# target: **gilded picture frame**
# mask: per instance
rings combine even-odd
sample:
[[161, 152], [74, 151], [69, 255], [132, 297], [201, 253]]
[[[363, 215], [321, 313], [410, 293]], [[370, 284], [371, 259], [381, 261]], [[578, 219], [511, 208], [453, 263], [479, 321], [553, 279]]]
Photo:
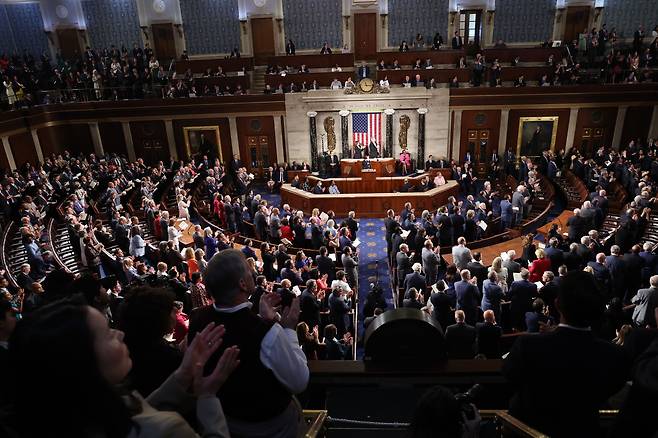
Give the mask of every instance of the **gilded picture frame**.
[[544, 116], [542, 117], [521, 117], [519, 121], [518, 136], [516, 152], [518, 158], [523, 156], [530, 157], [537, 157], [541, 155], [544, 150], [554, 151], [555, 149], [558, 128], [559, 116]]
[[[183, 127], [183, 133], [187, 156], [189, 158], [196, 157], [203, 153], [202, 149], [206, 150], [210, 147], [214, 151], [215, 156], [219, 158], [220, 162], [223, 162], [220, 133], [219, 126], [216, 125], [212, 126], [189, 126]], [[208, 143], [204, 146], [202, 143]]]

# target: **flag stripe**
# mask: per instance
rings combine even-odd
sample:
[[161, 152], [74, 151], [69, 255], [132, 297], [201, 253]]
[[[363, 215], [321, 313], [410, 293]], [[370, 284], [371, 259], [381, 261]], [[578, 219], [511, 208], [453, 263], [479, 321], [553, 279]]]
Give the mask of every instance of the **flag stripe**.
[[371, 139], [375, 140], [380, 150], [379, 151], [381, 156], [381, 119], [382, 121], [381, 113], [353, 113], [353, 143], [359, 142], [367, 147]]

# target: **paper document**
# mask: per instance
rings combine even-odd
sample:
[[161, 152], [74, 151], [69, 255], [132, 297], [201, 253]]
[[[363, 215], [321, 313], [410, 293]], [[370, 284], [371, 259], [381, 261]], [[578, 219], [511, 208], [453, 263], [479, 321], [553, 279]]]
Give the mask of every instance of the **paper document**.
[[357, 248], [360, 244], [361, 243], [359, 239], [358, 238], [356, 239], [352, 242], [352, 246], [355, 248]]
[[480, 221], [477, 225], [484, 231], [486, 231], [488, 227], [488, 226], [485, 221]]
[[327, 256], [333, 261], [336, 262], [336, 255], [335, 253], [331, 253]]
[[299, 296], [301, 295], [301, 291], [298, 285], [297, 285], [292, 288], [292, 292], [297, 296]]
[[189, 224], [187, 222], [183, 221], [181, 223], [180, 221], [179, 228], [182, 230], [186, 230], [189, 226]]
[[517, 207], [513, 206], [512, 209], [514, 212], [518, 212], [520, 210], [519, 207]]
[[538, 281], [534, 283], [537, 287], [537, 289], [538, 291], [545, 286], [543, 284], [541, 281]]
[[519, 273], [513, 273], [513, 280], [516, 281], [521, 281], [522, 279], [521, 274]]
[[400, 234], [403, 239], [406, 239], [410, 233], [410, 231], [408, 230], [402, 230]]

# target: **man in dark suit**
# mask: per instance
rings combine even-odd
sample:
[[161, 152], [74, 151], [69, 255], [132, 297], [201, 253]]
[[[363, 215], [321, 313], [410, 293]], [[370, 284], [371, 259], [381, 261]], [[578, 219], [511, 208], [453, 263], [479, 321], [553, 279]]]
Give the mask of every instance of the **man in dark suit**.
[[436, 165], [436, 161], [434, 160], [432, 155], [429, 155], [428, 159], [425, 164], [425, 170], [428, 170], [435, 167]]
[[568, 239], [572, 242], [577, 242], [584, 233], [585, 220], [580, 216], [580, 209], [576, 209], [573, 211], [574, 215], [567, 220], [568, 232]]
[[558, 269], [563, 263], [563, 251], [558, 248], [559, 242], [557, 238], [554, 237], [549, 240], [549, 245], [545, 249], [545, 254], [551, 262], [551, 270], [556, 273]]
[[473, 258], [472, 261], [467, 264], [466, 269], [468, 269], [472, 278], [477, 277], [477, 284], [479, 291], [482, 291], [482, 285], [484, 281], [487, 277], [488, 269], [482, 264], [480, 252], [474, 250], [472, 254]]
[[403, 303], [403, 308], [414, 308], [419, 310], [423, 308], [424, 306], [423, 302], [420, 299], [420, 295], [417, 289], [412, 287], [408, 291], [408, 295], [404, 298]]
[[335, 278], [336, 271], [334, 261], [327, 255], [328, 253], [327, 247], [323, 246], [319, 248], [319, 254], [316, 258], [316, 264], [320, 275], [327, 274], [328, 278], [327, 278], [329, 285]]
[[511, 302], [510, 310], [512, 323], [513, 327], [520, 331], [525, 330], [525, 313], [531, 310], [532, 301], [537, 295], [537, 286], [529, 281], [529, 271], [526, 269], [521, 269], [521, 280], [512, 282], [511, 286], [508, 293], [508, 297]]
[[456, 324], [447, 327], [445, 335], [447, 352], [450, 359], [472, 359], [475, 355], [476, 329], [465, 322], [465, 314], [461, 309], [454, 312]]
[[601, 434], [598, 410], [611, 395], [616, 393], [627, 382], [630, 362], [623, 349], [607, 341], [599, 339], [593, 335], [590, 328], [593, 322], [602, 317], [605, 302], [598, 292], [592, 276], [580, 271], [570, 272], [563, 277], [558, 302], [561, 319], [558, 329], [543, 334], [522, 336], [517, 339], [503, 365], [503, 373], [515, 392], [510, 404], [510, 414], [543, 433], [551, 436], [566, 437], [597, 436]]
[[350, 232], [350, 235], [352, 239], [353, 240], [357, 239], [357, 234], [359, 227], [358, 228], [358, 223], [355, 219], [355, 212], [351, 210], [348, 214], [348, 218], [344, 221], [347, 227]]
[[358, 69], [358, 79], [360, 80], [369, 77], [370, 71], [370, 70], [369, 66], [367, 66], [365, 61], [363, 61], [361, 65]]
[[421, 293], [423, 293], [425, 288], [426, 282], [425, 276], [421, 274], [422, 266], [420, 263], [414, 263], [412, 267], [412, 273], [406, 275], [404, 282], [404, 286], [405, 292], [409, 292], [410, 288], [414, 288]]
[[501, 355], [500, 340], [502, 333], [501, 327], [497, 325], [493, 310], [486, 310], [483, 315], [484, 321], [485, 322], [476, 324], [477, 352], [478, 355], [483, 355], [488, 359], [500, 359]]
[[376, 140], [375, 139], [371, 139], [369, 143], [368, 152], [368, 154], [371, 159], [375, 159], [380, 157], [379, 149], [379, 145], [378, 145]]
[[611, 255], [607, 256], [605, 260], [605, 263], [610, 273], [610, 289], [612, 295], [623, 299], [626, 291], [626, 283], [627, 279], [626, 268], [626, 263], [620, 255], [621, 250], [619, 246], [613, 245], [610, 250]]
[[349, 334], [344, 335], [342, 340], [340, 341], [336, 338], [337, 334], [337, 327], [333, 324], [328, 324], [324, 330], [324, 342], [326, 346], [326, 360], [346, 360], [351, 358], [351, 346], [352, 340]]
[[466, 322], [474, 326], [477, 320], [477, 308], [480, 301], [479, 291], [475, 282], [471, 279], [469, 269], [463, 269], [460, 274], [462, 280], [455, 282], [454, 287], [457, 301], [456, 310], [463, 310], [465, 314]]
[[311, 330], [319, 324], [322, 299], [324, 298], [324, 292], [322, 291], [318, 292], [316, 281], [311, 279], [306, 282], [306, 288], [302, 293], [300, 297], [300, 308], [301, 312], [300, 317], [300, 321], [306, 322]]
[[610, 272], [605, 263], [606, 261], [606, 257], [604, 253], [598, 253], [596, 256], [595, 261], [588, 262], [587, 266], [592, 268], [594, 277], [603, 291], [607, 294], [610, 292]]
[[631, 251], [623, 256], [623, 260], [626, 265], [625, 273], [627, 278], [626, 283], [626, 293], [624, 297], [624, 302], [628, 302], [633, 295], [642, 287], [642, 270], [644, 266], [644, 259], [639, 255], [642, 249], [640, 245], [636, 244], [631, 249]]
[[463, 40], [459, 33], [459, 31], [455, 31], [453, 39], [452, 37], [452, 49], [455, 50], [461, 50], [463, 47]]
[[400, 248], [396, 255], [396, 258], [398, 287], [403, 287], [406, 277], [411, 271], [411, 260], [408, 254], [409, 252], [408, 245], [404, 243], [400, 245]]
[[657, 273], [658, 265], [658, 257], [651, 251], [653, 244], [650, 242], [645, 242], [643, 246], [643, 251], [638, 254], [642, 257], [644, 261], [644, 265], [642, 271], [642, 276], [643, 284], [648, 284], [649, 278]]
[[565, 251], [563, 254], [563, 261], [569, 271], [580, 270], [584, 265], [584, 261], [578, 253], [578, 244], [574, 242], [569, 245], [569, 251]]

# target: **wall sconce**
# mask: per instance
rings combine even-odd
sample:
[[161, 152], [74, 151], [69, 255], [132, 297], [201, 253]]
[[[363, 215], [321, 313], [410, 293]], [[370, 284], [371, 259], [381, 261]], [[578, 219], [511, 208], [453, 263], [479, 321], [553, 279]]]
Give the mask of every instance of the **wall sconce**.
[[147, 32], [148, 28], [147, 26], [140, 26], [140, 28], [142, 31], [146, 40], [148, 41], [149, 39], [148, 30]]
[[345, 26], [346, 30], [349, 30], [349, 24], [350, 16], [344, 16]]
[[380, 14], [381, 20], [382, 29], [383, 28], [384, 28], [386, 23], [387, 15], [389, 14], [384, 13]]
[[284, 18], [278, 18], [274, 19], [276, 20], [278, 27], [279, 34], [280, 33], [284, 32], [283, 31], [282, 25], [283, 19]]
[[450, 24], [453, 25], [457, 14], [457, 11], [451, 11], [450, 14]]
[[247, 35], [247, 21], [245, 18], [244, 20], [240, 20], [240, 22], [243, 34]]
[[183, 36], [183, 25], [181, 24], [174, 24], [174, 27], [177, 31], [180, 38], [184, 37]]

